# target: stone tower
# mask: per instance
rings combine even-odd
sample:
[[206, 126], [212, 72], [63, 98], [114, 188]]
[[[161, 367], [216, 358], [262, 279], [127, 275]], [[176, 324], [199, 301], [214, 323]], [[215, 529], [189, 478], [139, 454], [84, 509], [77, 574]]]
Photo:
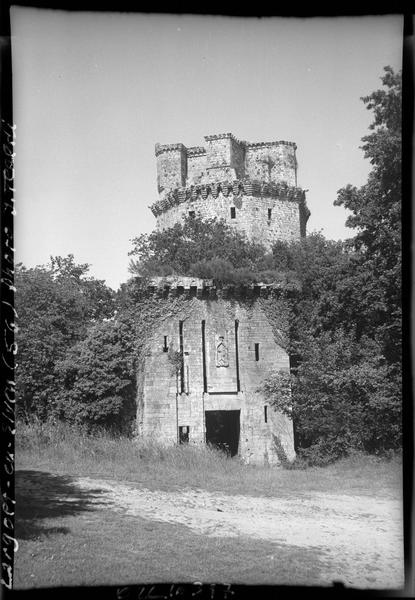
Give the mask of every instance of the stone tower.
[[[187, 298], [186, 308], [173, 309], [154, 329], [138, 374], [137, 422], [139, 434], [170, 443], [210, 443], [227, 448], [231, 455], [240, 455], [246, 462], [278, 464], [284, 457], [290, 460], [295, 457], [292, 421], [271, 406], [259, 390], [260, 385], [273, 370], [289, 370], [289, 358], [284, 344], [285, 334], [283, 317], [277, 328], [271, 326], [263, 303], [271, 295], [284, 316], [284, 302], [275, 286], [262, 284], [217, 289], [214, 281], [179, 277], [155, 278], [150, 293], [172, 299], [183, 296]], [[150, 207], [157, 220], [157, 229], [169, 228], [187, 215], [205, 218], [221, 218], [250, 239], [262, 243], [269, 249], [276, 240], [295, 240], [305, 235], [309, 212], [306, 205], [304, 191], [297, 186], [296, 144], [283, 141], [252, 143], [238, 141], [231, 133], [205, 136], [205, 147], [186, 148], [183, 144], [156, 145], [158, 191], [159, 199]], [[171, 352], [177, 356], [177, 370], [171, 368]]]
[[150, 207], [157, 220], [157, 228], [162, 229], [169, 228], [188, 214], [194, 214], [204, 218], [214, 217], [226, 220], [231, 226], [245, 233], [250, 240], [259, 241], [269, 248], [277, 240], [290, 240], [305, 236], [309, 212], [305, 203], [305, 194], [297, 185], [296, 145], [292, 142], [282, 141], [251, 143], [238, 141], [231, 133], [205, 136], [206, 146], [186, 148], [183, 144], [156, 145], [157, 169], [159, 200]]

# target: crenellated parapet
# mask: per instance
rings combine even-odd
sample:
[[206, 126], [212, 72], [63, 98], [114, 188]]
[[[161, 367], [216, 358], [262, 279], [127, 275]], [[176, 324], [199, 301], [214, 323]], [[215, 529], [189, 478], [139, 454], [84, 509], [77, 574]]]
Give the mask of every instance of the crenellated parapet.
[[216, 134], [204, 136], [205, 141], [209, 142], [218, 140], [227, 139], [231, 139], [235, 142], [239, 144], [247, 144], [245, 143], [247, 142], [238, 140], [232, 133], [219, 133], [221, 134]]
[[225, 181], [221, 181], [210, 184], [198, 185], [192, 185], [188, 187], [179, 187], [171, 190], [149, 207], [156, 218], [165, 211], [182, 203], [196, 201], [200, 199], [206, 200], [209, 196], [216, 199], [220, 194], [225, 197], [242, 198], [243, 196], [275, 198], [282, 198], [285, 200], [297, 202], [305, 202], [305, 193], [301, 188], [293, 186], [289, 186], [285, 183], [263, 182], [256, 180], [234, 180], [233, 182]]
[[155, 146], [155, 153], [156, 157], [163, 153], [169, 152], [186, 151], [186, 147], [181, 143], [162, 145], [157, 143]]
[[258, 282], [234, 284], [228, 283], [221, 283], [219, 284], [212, 279], [205, 279], [194, 277], [193, 276], [161, 276], [152, 278], [147, 281], [147, 295], [159, 297], [174, 297], [183, 296], [188, 298], [195, 297], [201, 299], [216, 299], [220, 298], [227, 299], [241, 299], [266, 298], [271, 295], [278, 296], [289, 293], [295, 293], [300, 290], [300, 285], [298, 281], [294, 281], [289, 284], [284, 280], [276, 280], [271, 283]]
[[281, 141], [261, 142], [244, 142], [245, 146], [250, 149], [261, 148], [277, 146], [290, 146], [294, 148], [295, 151], [297, 148], [297, 146], [295, 142], [286, 141], [284, 140], [279, 140]]
[[194, 146], [196, 147], [191, 147], [187, 148], [187, 156], [189, 157], [200, 155], [206, 155], [206, 150], [204, 147], [198, 146]]

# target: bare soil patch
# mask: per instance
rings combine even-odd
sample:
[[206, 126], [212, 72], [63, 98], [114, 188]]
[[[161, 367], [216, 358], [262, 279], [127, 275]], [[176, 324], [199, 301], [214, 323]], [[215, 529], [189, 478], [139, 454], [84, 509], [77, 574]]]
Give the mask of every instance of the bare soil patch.
[[[154, 529], [154, 542], [162, 526], [169, 527], [177, 538], [176, 549], [180, 551], [181, 533], [195, 545], [212, 544], [226, 544], [227, 548], [234, 548], [235, 554], [243, 548], [244, 555], [249, 557], [249, 543], [257, 554], [258, 544], [266, 548], [266, 564], [258, 576], [257, 583], [267, 583], [276, 583], [275, 576], [284, 555], [296, 557], [296, 576], [299, 584], [330, 585], [334, 581], [341, 581], [348, 586], [362, 588], [400, 588], [404, 586], [403, 557], [402, 507], [400, 499], [389, 494], [381, 498], [366, 495], [319, 492], [299, 493], [277, 497], [234, 495], [189, 488], [171, 491], [148, 489], [139, 484], [87, 477], [69, 477], [57, 488], [52, 473], [48, 479], [32, 471], [26, 481], [20, 481], [20, 485], [27, 488], [30, 480], [30, 495], [32, 506], [27, 513], [20, 513], [29, 529], [21, 528], [21, 539], [35, 539], [40, 549], [42, 534], [49, 540], [65, 538], [65, 565], [71, 563], [69, 538], [76, 522], [99, 524], [99, 514], [107, 521], [111, 513], [116, 521], [137, 522]], [[223, 578], [231, 583], [255, 583], [255, 573], [249, 573], [249, 581], [244, 581], [244, 569], [239, 573], [232, 568], [231, 579]], [[94, 538], [86, 543], [89, 552], [101, 542], [99, 528]], [[173, 567], [169, 572], [170, 581], [183, 581], [184, 572], [175, 574]], [[153, 560], [153, 581], [160, 581], [156, 554]], [[37, 522], [38, 529], [35, 538], [29, 527]], [[216, 570], [204, 580], [215, 581]], [[287, 574], [279, 583], [295, 580]], [[316, 568], [310, 579], [314, 559]], [[24, 541], [21, 550], [25, 552]]]
[[322, 582], [328, 584], [335, 580], [343, 581], [348, 586], [368, 588], [400, 588], [404, 585], [402, 507], [400, 501], [388, 498], [376, 499], [365, 496], [322, 493], [303, 494], [299, 497], [270, 498], [210, 493], [200, 489], [186, 489], [179, 492], [152, 491], [114, 482], [80, 477], [76, 482], [83, 491], [99, 487], [105, 491], [105, 496], [99, 500], [109, 508], [149, 520], [180, 524], [201, 535], [219, 537], [234, 537], [245, 536], [266, 541], [326, 552], [327, 569], [321, 574]]

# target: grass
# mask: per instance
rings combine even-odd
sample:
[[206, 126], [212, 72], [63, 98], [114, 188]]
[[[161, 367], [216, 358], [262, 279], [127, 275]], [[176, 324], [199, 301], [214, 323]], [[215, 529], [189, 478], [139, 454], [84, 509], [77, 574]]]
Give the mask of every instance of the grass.
[[310, 467], [304, 470], [288, 470], [273, 467], [245, 465], [237, 458], [230, 459], [220, 452], [206, 446], [183, 445], [166, 447], [153, 441], [111, 437], [103, 432], [92, 436], [81, 430], [61, 423], [20, 423], [17, 428], [16, 445], [16, 469], [38, 469], [54, 473], [78, 476], [89, 476], [135, 482], [149, 489], [169, 490], [190, 487], [235, 494], [276, 496], [313, 491], [376, 495], [400, 495], [402, 476], [401, 457], [395, 456], [388, 460], [361, 454], [356, 454], [326, 467]]

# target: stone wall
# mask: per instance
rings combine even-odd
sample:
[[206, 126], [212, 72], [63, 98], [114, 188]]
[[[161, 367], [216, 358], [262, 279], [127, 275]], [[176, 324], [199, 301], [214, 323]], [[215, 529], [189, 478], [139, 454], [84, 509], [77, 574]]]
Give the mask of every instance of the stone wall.
[[185, 185], [187, 176], [187, 150], [183, 144], [174, 144], [166, 146], [161, 146], [157, 144], [155, 149], [157, 158], [157, 181], [159, 193]]
[[227, 166], [233, 166], [231, 159], [231, 147], [232, 145], [231, 134], [222, 134], [220, 135], [205, 136], [205, 144], [209, 168], [213, 168]]
[[280, 182], [284, 181], [291, 186], [297, 186], [297, 166], [295, 153], [296, 145], [288, 142], [276, 142], [270, 143], [247, 144], [246, 153], [246, 174], [249, 179], [265, 181]]
[[[226, 220], [230, 226], [243, 233], [252, 241], [260, 240], [263, 245], [268, 248], [277, 240], [293, 240], [298, 239], [305, 234], [305, 225], [309, 214], [304, 203], [284, 197], [264, 197], [248, 195], [224, 195], [220, 192], [216, 198], [210, 195], [176, 204], [166, 211], [160, 213], [157, 220], [157, 228], [161, 230], [172, 227], [176, 223], [181, 221], [185, 216], [193, 213], [203, 219], [216, 218]], [[231, 208], [235, 209], [231, 215]]]
[[[144, 365], [139, 374], [138, 427], [140, 435], [147, 436], [169, 443], [177, 443], [179, 427], [189, 427], [189, 443], [205, 443], [207, 411], [239, 411], [240, 430], [238, 452], [247, 462], [277, 464], [279, 460], [274, 443], [274, 436], [278, 437], [289, 459], [294, 458], [293, 429], [291, 420], [273, 409], [258, 390], [265, 377], [274, 369], [289, 370], [289, 359], [286, 351], [276, 343], [269, 323], [258, 300], [213, 299], [209, 300], [194, 298], [182, 312], [158, 325], [149, 341]], [[182, 368], [177, 373], [171, 358], [173, 351], [182, 352], [183, 358]], [[227, 350], [219, 356], [220, 345]]]
[[196, 147], [194, 148], [189, 148], [187, 151], [187, 184], [190, 185], [199, 184], [206, 179], [207, 171], [207, 159], [206, 150], [201, 147]]

